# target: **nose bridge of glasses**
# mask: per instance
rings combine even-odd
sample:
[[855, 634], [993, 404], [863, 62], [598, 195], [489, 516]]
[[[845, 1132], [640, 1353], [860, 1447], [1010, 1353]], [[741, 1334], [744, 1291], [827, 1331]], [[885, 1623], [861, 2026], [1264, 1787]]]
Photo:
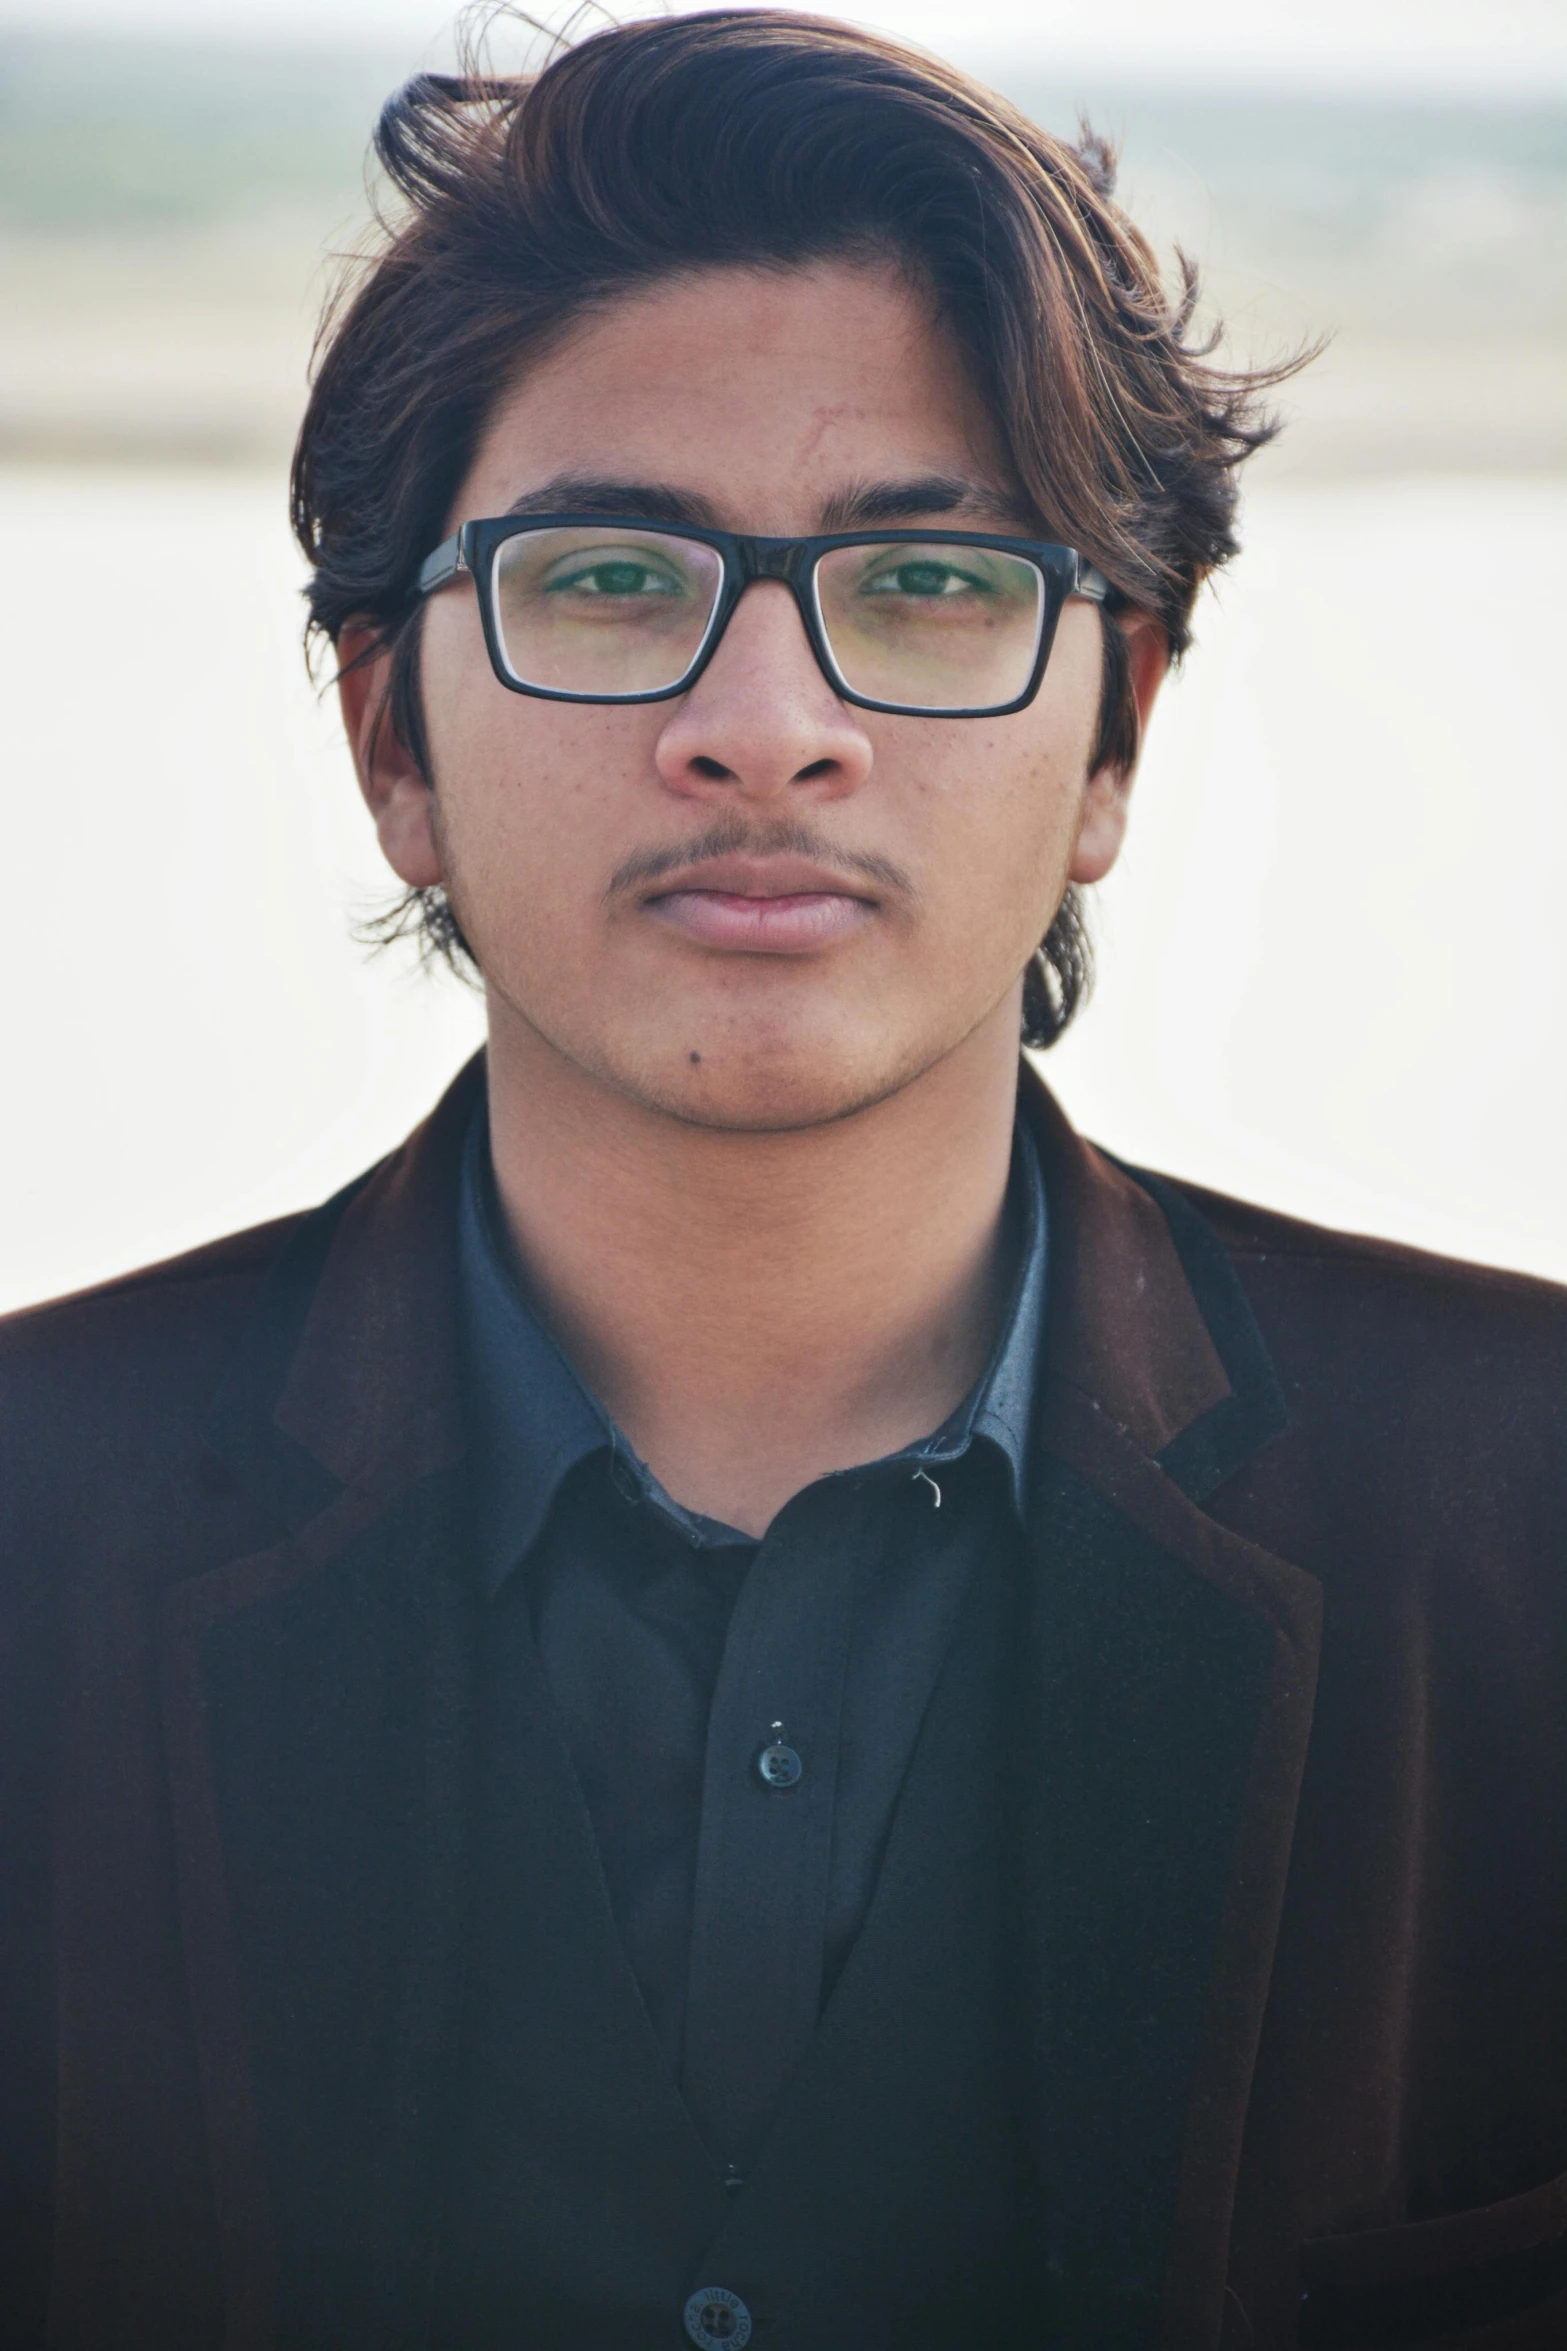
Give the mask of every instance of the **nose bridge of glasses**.
[[738, 574], [736, 585], [742, 589], [757, 581], [777, 581], [796, 587], [803, 577], [809, 542], [796, 538], [742, 535], [733, 540]]
[[823, 663], [817, 647], [806, 593], [811, 544], [808, 540], [735, 534], [728, 541], [733, 556], [728, 592], [721, 600], [710, 650], [715, 650], [746, 591], [758, 584], [776, 584], [789, 591], [818, 667]]

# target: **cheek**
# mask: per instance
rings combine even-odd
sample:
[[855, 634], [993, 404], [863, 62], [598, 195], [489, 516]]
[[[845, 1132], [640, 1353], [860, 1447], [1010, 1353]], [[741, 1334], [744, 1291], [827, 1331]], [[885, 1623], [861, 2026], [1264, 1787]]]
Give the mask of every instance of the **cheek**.
[[485, 960], [514, 965], [518, 957], [574, 960], [601, 911], [604, 886], [628, 844], [636, 778], [649, 755], [630, 713], [571, 708], [510, 694], [496, 684], [487, 672], [472, 692], [454, 693], [428, 715], [447, 882], [466, 932]]
[[1022, 961], [1033, 949], [1061, 899], [1080, 821], [1088, 747], [1087, 731], [1075, 721], [1065, 727], [1038, 704], [1012, 721], [967, 722], [962, 747], [952, 744], [927, 768], [919, 800], [926, 902], [939, 927], [970, 954]]
[[1053, 916], [1063, 894], [1084, 814], [1089, 762], [1098, 731], [1102, 655], [1097, 614], [1073, 605], [1064, 617], [1041, 692], [1032, 708], [1003, 725], [1013, 729], [995, 746], [997, 858], [1012, 860], [1004, 876], [1008, 899], [1030, 930]]

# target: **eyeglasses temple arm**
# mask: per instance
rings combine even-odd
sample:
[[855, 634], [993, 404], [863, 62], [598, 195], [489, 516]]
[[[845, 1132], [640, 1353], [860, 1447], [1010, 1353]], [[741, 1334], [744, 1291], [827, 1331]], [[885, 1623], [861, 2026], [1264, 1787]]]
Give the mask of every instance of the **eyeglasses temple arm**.
[[421, 566], [417, 578], [417, 591], [420, 596], [427, 595], [444, 586], [461, 572], [469, 568], [462, 542], [463, 535], [460, 530], [429, 555]]
[[1079, 557], [1077, 567], [1077, 582], [1071, 593], [1102, 603], [1111, 593], [1111, 584], [1102, 573]]

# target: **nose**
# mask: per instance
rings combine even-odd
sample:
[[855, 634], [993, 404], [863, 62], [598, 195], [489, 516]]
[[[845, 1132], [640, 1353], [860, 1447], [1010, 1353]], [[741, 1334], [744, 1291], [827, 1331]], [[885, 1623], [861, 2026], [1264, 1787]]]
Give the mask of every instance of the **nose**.
[[762, 581], [746, 589], [711, 660], [690, 691], [671, 705], [655, 749], [658, 772], [667, 787], [687, 797], [765, 802], [790, 792], [828, 800], [857, 790], [869, 774], [874, 753], [859, 711], [841, 701], [817, 663], [791, 592], [783, 583]]

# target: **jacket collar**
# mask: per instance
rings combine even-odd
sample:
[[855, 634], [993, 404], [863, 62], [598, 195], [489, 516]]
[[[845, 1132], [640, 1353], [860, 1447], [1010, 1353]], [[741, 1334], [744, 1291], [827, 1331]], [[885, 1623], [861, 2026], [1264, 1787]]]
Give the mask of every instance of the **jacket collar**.
[[208, 1422], [208, 1444], [296, 1529], [346, 1491], [387, 1496], [454, 1463], [464, 1451], [456, 1313], [455, 1202], [464, 1140], [485, 1081], [482, 1054], [465, 1065], [434, 1110], [399, 1149], [300, 1222], [266, 1282], [241, 1354], [219, 1393]]
[[[299, 1526], [345, 1488], [389, 1493], [457, 1460], [465, 1448], [460, 1393], [455, 1206], [465, 1143], [484, 1089], [483, 1056], [466, 1064], [430, 1117], [388, 1158], [302, 1221], [270, 1277], [239, 1360], [219, 1395], [208, 1425], [212, 1449], [263, 1491], [289, 1525]], [[1075, 1393], [1188, 1495], [1201, 1501], [1287, 1424], [1283, 1394], [1235, 1273], [1211, 1228], [1166, 1179], [1122, 1167], [1078, 1137], [1030, 1065], [1024, 1064], [1019, 1104], [1039, 1147], [1052, 1226], [1045, 1356], [1052, 1388]]]
[[1169, 1180], [1122, 1165], [1080, 1139], [1030, 1065], [1024, 1065], [1020, 1101], [1040, 1146], [1055, 1245], [1045, 1357], [1052, 1386], [1074, 1393], [1143, 1457], [1152, 1461], [1192, 1499], [1203, 1499], [1288, 1424], [1283, 1393], [1240, 1283], [1214, 1231]]
[[[288, 1531], [274, 1548], [175, 1589], [166, 1620], [164, 1693], [181, 1896], [236, 2343], [419, 2345], [442, 2110], [461, 1998], [464, 1841], [474, 1645], [458, 1366], [454, 1211], [460, 1155], [483, 1075], [474, 1062], [403, 1149], [296, 1229], [213, 1416], [213, 1444], [269, 1498]], [[1052, 1229], [1046, 1334], [1033, 1437], [1020, 1797], [1036, 2139], [1058, 2339], [1119, 2351], [1217, 2343], [1234, 2184], [1310, 1721], [1319, 1595], [1309, 1576], [1234, 1536], [1199, 1505], [1285, 1425], [1281, 1391], [1240, 1283], [1216, 1235], [1176, 1189], [1116, 1165], [1077, 1138], [1037, 1079], [1025, 1072], [1022, 1105], [1040, 1149]]]

